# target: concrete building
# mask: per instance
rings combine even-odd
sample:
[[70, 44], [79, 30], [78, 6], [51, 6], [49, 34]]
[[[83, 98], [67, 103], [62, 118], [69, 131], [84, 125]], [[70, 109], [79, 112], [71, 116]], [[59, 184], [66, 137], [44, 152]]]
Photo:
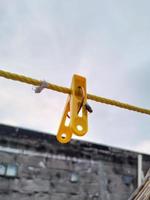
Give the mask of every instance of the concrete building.
[[[16, 127], [7, 126], [1, 124], [0, 127], [0, 200], [61, 200], [127, 200], [133, 191], [136, 189], [137, 185], [138, 153], [102, 145], [81, 141], [73, 140], [68, 144], [61, 144], [57, 142], [55, 136], [39, 132], [24, 129]], [[145, 175], [150, 166], [150, 155], [142, 154], [143, 160], [142, 164], [144, 173]]]

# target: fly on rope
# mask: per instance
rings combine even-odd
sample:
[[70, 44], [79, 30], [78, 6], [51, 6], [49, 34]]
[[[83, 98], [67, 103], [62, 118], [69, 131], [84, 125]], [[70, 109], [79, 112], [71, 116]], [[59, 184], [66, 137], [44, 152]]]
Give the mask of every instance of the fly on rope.
[[[98, 102], [115, 106], [137, 112], [150, 115], [150, 109], [147, 109], [132, 105], [114, 100], [98, 96], [92, 94], [88, 94], [84, 95], [84, 100], [83, 98], [79, 98], [78, 101], [77, 103], [75, 99], [74, 97], [72, 101], [71, 98], [71, 96], [77, 97], [78, 96], [83, 97], [83, 93], [86, 93], [86, 80], [83, 79], [86, 79], [80, 76], [76, 75], [75, 76], [72, 81], [72, 87], [70, 88], [65, 87], [57, 85], [51, 83], [47, 83], [46, 87], [45, 88], [59, 92], [66, 94], [70, 94], [69, 95], [70, 100], [68, 100], [68, 105], [65, 106], [69, 106], [71, 103], [73, 101], [78, 104], [77, 106], [78, 107], [82, 108], [80, 107], [87, 106], [88, 108], [88, 104], [86, 103], [86, 99], [89, 99]], [[22, 75], [14, 73], [8, 72], [9, 71], [0, 70], [0, 76], [5, 78], [13, 80], [18, 81], [36, 86], [41, 86], [43, 82], [43, 81], [35, 79]], [[79, 89], [83, 91], [79, 92], [78, 91], [78, 95], [76, 95], [76, 90]], [[79, 132], [81, 133], [82, 131], [82, 130], [79, 131], [79, 129], [77, 135], [81, 135], [83, 134], [78, 134]], [[60, 136], [63, 138], [67, 138], [66, 135], [62, 137], [62, 135]], [[61, 142], [65, 143], [65, 140], [61, 141]], [[85, 112], [83, 109], [83, 114], [85, 114]], [[72, 118], [72, 116], [70, 116], [70, 121]], [[82, 105], [78, 106], [80, 104]], [[74, 106], [73, 104], [72, 107]], [[68, 117], [68, 112], [67, 115]], [[79, 127], [82, 128], [84, 127]], [[69, 141], [69, 136], [68, 139]], [[80, 85], [79, 83], [80, 81]], [[79, 94], [80, 92], [80, 96]], [[81, 94], [82, 92], [82, 96]]]

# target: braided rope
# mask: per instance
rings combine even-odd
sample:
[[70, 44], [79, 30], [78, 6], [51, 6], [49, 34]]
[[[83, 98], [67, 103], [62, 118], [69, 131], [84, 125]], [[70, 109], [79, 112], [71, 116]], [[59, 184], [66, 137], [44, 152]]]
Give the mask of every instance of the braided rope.
[[[129, 110], [146, 114], [150, 115], [150, 110], [148, 109], [143, 108], [128, 104], [124, 103], [114, 100], [105, 98], [90, 94], [87, 94], [87, 98], [94, 101], [102, 103], [107, 104]], [[0, 71], [0, 76], [5, 78], [13, 80], [18, 81], [29, 84], [37, 86], [40, 86], [42, 82], [42, 81], [31, 78], [26, 76], [13, 73], [1, 70]], [[59, 92], [67, 94], [71, 94], [71, 89], [70, 89], [66, 87], [59, 86], [51, 83], [48, 83], [48, 85], [47, 89], [50, 89]]]

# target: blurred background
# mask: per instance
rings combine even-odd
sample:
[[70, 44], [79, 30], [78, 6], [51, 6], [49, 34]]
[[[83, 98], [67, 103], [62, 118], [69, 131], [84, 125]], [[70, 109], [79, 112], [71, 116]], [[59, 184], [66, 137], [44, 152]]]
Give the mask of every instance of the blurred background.
[[[116, 0], [113, 1], [109, 0], [102, 1], [96, 0], [67, 0], [63, 1], [57, 0], [44, 0], [40, 1], [32, 0], [15, 0], [11, 1], [7, 0], [0, 0], [0, 69], [33, 77], [37, 79], [44, 80], [63, 86], [69, 87], [74, 73], [87, 77], [87, 83], [88, 93], [90, 93], [147, 108], [150, 108], [150, 96], [149, 92], [150, 78], [150, 36], [150, 14], [149, 10], [150, 4], [149, 0], [128, 0], [124, 1]], [[32, 86], [9, 80], [0, 78], [0, 123], [17, 126], [44, 132], [51, 133], [56, 135], [67, 96], [50, 90], [45, 90], [39, 94], [35, 94]], [[89, 132], [83, 137], [79, 139], [142, 152], [150, 153], [150, 116], [130, 111], [124, 110], [114, 107], [89, 101], [94, 111], [89, 117]]]

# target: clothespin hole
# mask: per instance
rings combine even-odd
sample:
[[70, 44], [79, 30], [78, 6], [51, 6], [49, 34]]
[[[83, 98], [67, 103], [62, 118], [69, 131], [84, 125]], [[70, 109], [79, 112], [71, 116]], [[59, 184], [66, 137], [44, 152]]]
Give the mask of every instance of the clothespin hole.
[[62, 139], [65, 139], [67, 137], [66, 133], [63, 133], [61, 136]]
[[67, 117], [65, 121], [65, 126], [67, 126], [68, 127], [70, 123], [70, 118]]
[[81, 108], [78, 114], [79, 117], [82, 117], [83, 115], [82, 110]]
[[82, 131], [83, 129], [84, 128], [80, 125], [77, 125], [77, 127], [78, 131]]

